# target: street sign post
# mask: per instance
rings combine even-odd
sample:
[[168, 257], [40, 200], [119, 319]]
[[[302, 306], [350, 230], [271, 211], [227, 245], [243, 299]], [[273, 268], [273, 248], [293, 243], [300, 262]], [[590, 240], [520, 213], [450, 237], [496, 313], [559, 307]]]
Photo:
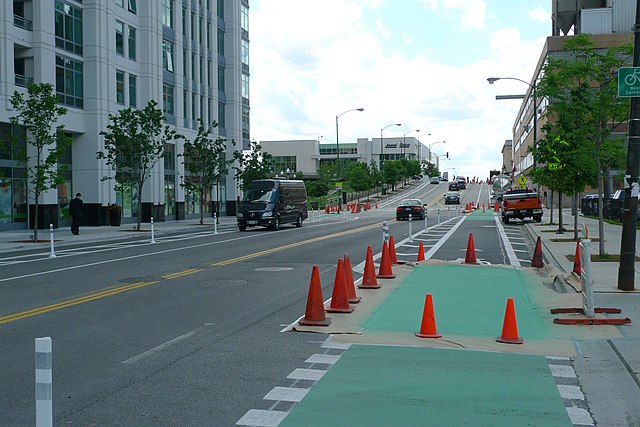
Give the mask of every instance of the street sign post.
[[618, 71], [618, 97], [640, 97], [640, 67], [621, 67]]

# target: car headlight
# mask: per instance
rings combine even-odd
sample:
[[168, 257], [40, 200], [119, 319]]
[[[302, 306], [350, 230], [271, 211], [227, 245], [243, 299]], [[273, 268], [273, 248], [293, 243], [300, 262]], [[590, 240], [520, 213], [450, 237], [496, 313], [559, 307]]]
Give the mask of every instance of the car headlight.
[[262, 218], [269, 218], [273, 217], [273, 211], [266, 211], [262, 214]]

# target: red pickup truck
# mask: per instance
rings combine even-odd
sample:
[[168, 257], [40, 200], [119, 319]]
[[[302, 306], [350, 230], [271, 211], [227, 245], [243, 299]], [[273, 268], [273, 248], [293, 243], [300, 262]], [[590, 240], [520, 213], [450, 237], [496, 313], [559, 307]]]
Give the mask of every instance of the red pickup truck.
[[526, 188], [524, 189], [514, 189], [506, 191], [502, 197], [502, 219], [505, 224], [508, 224], [510, 219], [514, 219], [518, 218], [522, 220], [526, 218], [532, 218], [537, 222], [541, 222], [543, 214], [541, 200], [535, 191]]

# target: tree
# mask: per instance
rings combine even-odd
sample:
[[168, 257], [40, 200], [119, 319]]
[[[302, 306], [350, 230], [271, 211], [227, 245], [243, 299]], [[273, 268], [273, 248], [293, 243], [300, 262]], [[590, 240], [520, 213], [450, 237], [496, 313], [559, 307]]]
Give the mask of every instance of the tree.
[[252, 181], [259, 179], [265, 179], [273, 176], [273, 165], [272, 156], [267, 153], [261, 153], [261, 146], [255, 141], [252, 140], [248, 154], [241, 151], [234, 151], [234, 157], [238, 165], [234, 167], [236, 179], [241, 182], [240, 187], [244, 191]]
[[[572, 195], [584, 189], [585, 183], [593, 183], [594, 175], [599, 194], [604, 194], [602, 175], [624, 160], [619, 155], [622, 149], [620, 140], [611, 138], [612, 131], [628, 118], [629, 100], [617, 97], [617, 81], [615, 71], [629, 61], [633, 49], [630, 44], [620, 47], [603, 50], [596, 49], [588, 34], [580, 34], [567, 39], [564, 44], [568, 59], [549, 57], [543, 68], [543, 76], [538, 86], [538, 95], [548, 99], [549, 103], [543, 114], [548, 120], [545, 130], [550, 134], [542, 140], [549, 146], [540, 150], [532, 149], [536, 162], [543, 162], [545, 157], [539, 153], [556, 153], [558, 162], [553, 172], [557, 178], [564, 177], [565, 183], [556, 182]], [[599, 252], [604, 255], [604, 234], [602, 196], [599, 200]], [[566, 180], [574, 183], [567, 186]]]
[[385, 184], [391, 184], [391, 189], [393, 192], [395, 188], [395, 184], [399, 181], [400, 177], [400, 168], [398, 162], [394, 160], [392, 161], [384, 161], [383, 166], [383, 179]]
[[354, 191], [358, 192], [358, 203], [359, 201], [359, 192], [367, 190], [371, 187], [370, 177], [367, 169], [367, 165], [363, 163], [350, 162], [346, 168], [345, 177], [349, 180], [350, 186]]
[[425, 162], [427, 163], [423, 165], [423, 173], [430, 177], [439, 176], [440, 176], [440, 172], [438, 168], [435, 164], [430, 162]]
[[20, 162], [24, 164], [27, 177], [29, 183], [28, 192], [34, 196], [34, 233], [33, 240], [38, 242], [39, 204], [40, 195], [47, 190], [55, 188], [64, 181], [63, 175], [66, 171], [65, 167], [58, 165], [59, 160], [64, 152], [65, 148], [70, 144], [70, 139], [63, 134], [64, 125], [56, 125], [59, 118], [67, 113], [67, 108], [57, 106], [57, 97], [54, 93], [53, 86], [47, 83], [29, 84], [26, 98], [22, 92], [15, 91], [10, 100], [12, 106], [18, 114], [10, 119], [11, 124], [24, 128], [27, 146], [26, 151], [18, 156]]
[[[219, 185], [221, 177], [227, 174], [228, 170], [227, 166], [234, 161], [225, 161], [226, 140], [218, 137], [214, 140], [210, 138], [210, 130], [204, 127], [201, 119], [198, 119], [199, 123], [198, 132], [196, 138], [192, 141], [186, 141], [184, 145], [184, 153], [178, 155], [185, 158], [183, 162], [187, 173], [180, 185], [189, 191], [199, 194], [200, 202], [200, 224], [204, 224], [204, 204], [206, 199], [205, 195], [212, 190], [214, 184]], [[217, 127], [218, 123], [214, 123], [212, 127]]]
[[[104, 137], [104, 150], [97, 152], [97, 158], [105, 160], [105, 164], [113, 169], [116, 173], [115, 191], [122, 191], [125, 185], [130, 185], [137, 197], [137, 229], [140, 231], [142, 206], [142, 192], [145, 183], [150, 176], [154, 167], [163, 156], [165, 143], [184, 138], [174, 130], [162, 124], [165, 118], [156, 101], [151, 99], [144, 109], [134, 109], [128, 108], [120, 110], [117, 114], [109, 114], [110, 122], [107, 126], [107, 130], [99, 133]], [[103, 181], [115, 178], [114, 177], [110, 175], [103, 177]]]

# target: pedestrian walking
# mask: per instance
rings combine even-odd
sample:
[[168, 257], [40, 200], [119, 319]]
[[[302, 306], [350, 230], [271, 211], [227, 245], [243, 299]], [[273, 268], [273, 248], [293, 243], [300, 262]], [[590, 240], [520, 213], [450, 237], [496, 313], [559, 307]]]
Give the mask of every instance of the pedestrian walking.
[[71, 232], [75, 235], [79, 235], [79, 228], [84, 212], [83, 202], [81, 198], [81, 193], [76, 193], [75, 198], [70, 202], [69, 207], [69, 213], [72, 217]]

